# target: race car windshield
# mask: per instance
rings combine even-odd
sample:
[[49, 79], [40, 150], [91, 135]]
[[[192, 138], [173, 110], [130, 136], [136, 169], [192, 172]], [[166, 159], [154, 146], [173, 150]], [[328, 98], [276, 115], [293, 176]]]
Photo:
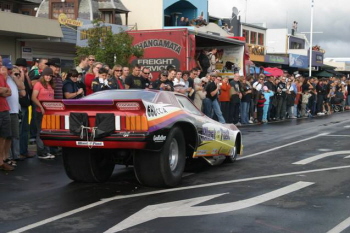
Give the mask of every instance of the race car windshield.
[[82, 99], [87, 100], [115, 100], [115, 99], [119, 100], [140, 99], [145, 100], [149, 102], [153, 102], [153, 100], [155, 97], [157, 93], [155, 92], [148, 91], [132, 90], [108, 90], [104, 91], [100, 91], [82, 98]]

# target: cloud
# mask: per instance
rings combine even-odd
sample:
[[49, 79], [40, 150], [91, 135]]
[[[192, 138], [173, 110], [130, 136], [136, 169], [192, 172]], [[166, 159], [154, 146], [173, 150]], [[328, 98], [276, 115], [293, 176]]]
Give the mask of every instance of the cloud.
[[[266, 23], [267, 28], [286, 28], [291, 29], [293, 20], [298, 22], [298, 32], [310, 32], [311, 20], [311, 0], [249, 0], [238, 0], [234, 1], [222, 0], [209, 0], [209, 14], [215, 16], [224, 18], [231, 16], [233, 6], [240, 10], [241, 22], [247, 21], [247, 23]], [[314, 17], [313, 32], [323, 32], [318, 34], [314, 33], [313, 39], [313, 43], [321, 46], [327, 52], [324, 57], [350, 57], [350, 31], [349, 20], [350, 4], [345, 0], [338, 0], [334, 1], [324, 0], [314, 0]], [[247, 3], [247, 11], [244, 10]], [[311, 34], [307, 33], [308, 38]]]

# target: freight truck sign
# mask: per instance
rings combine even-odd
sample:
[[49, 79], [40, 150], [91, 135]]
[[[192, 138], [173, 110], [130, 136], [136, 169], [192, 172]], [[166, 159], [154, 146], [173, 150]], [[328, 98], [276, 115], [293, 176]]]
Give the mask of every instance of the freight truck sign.
[[[144, 49], [144, 56], [141, 58], [132, 57], [131, 61], [132, 65], [138, 64], [142, 66], [146, 66], [149, 67], [151, 72], [157, 72], [167, 68], [170, 64], [178, 69], [186, 69], [186, 53], [187, 49], [186, 46], [188, 38], [188, 33], [184, 30], [158, 30], [150, 31], [146, 30], [144, 31], [129, 31], [128, 33], [134, 38], [133, 42], [134, 46]], [[157, 77], [157, 73], [152, 76]]]

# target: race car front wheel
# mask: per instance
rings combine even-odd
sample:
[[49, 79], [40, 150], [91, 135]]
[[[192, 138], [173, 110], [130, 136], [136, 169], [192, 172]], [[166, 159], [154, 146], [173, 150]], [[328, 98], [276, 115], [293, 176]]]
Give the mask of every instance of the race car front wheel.
[[62, 154], [65, 170], [68, 177], [73, 180], [79, 182], [103, 182], [109, 179], [113, 172], [115, 164], [109, 151], [101, 149], [99, 150], [95, 149], [81, 148], [62, 148]]
[[185, 156], [186, 152], [185, 145], [185, 141], [183, 133], [181, 129], [175, 126], [169, 133], [167, 137], [163, 147], [161, 151], [157, 152], [143, 151], [137, 151], [134, 155], [134, 167], [135, 173], [137, 178], [140, 183], [147, 186], [160, 187], [173, 187], [177, 185], [180, 181], [185, 167]]
[[224, 162], [227, 163], [234, 163], [236, 161], [238, 153], [237, 155], [237, 147], [236, 143], [238, 142], [236, 142], [234, 147], [232, 147], [230, 152], [229, 156], [226, 157]]

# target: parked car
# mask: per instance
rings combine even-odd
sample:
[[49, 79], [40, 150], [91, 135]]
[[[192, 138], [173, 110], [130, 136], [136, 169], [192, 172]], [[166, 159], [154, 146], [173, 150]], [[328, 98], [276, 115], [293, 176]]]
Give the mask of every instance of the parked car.
[[137, 179], [142, 185], [161, 187], [173, 187], [179, 184], [186, 165], [203, 159], [212, 165], [218, 165], [225, 161], [233, 163], [242, 151], [242, 134], [233, 124], [222, 124], [207, 117], [184, 95], [172, 92], [149, 90], [109, 90], [95, 93], [78, 100], [65, 100], [42, 101], [45, 111], [42, 127], [41, 138], [46, 145], [62, 147], [63, 162], [68, 177], [75, 181], [84, 182], [104, 182], [112, 175], [115, 164], [133, 165]]

